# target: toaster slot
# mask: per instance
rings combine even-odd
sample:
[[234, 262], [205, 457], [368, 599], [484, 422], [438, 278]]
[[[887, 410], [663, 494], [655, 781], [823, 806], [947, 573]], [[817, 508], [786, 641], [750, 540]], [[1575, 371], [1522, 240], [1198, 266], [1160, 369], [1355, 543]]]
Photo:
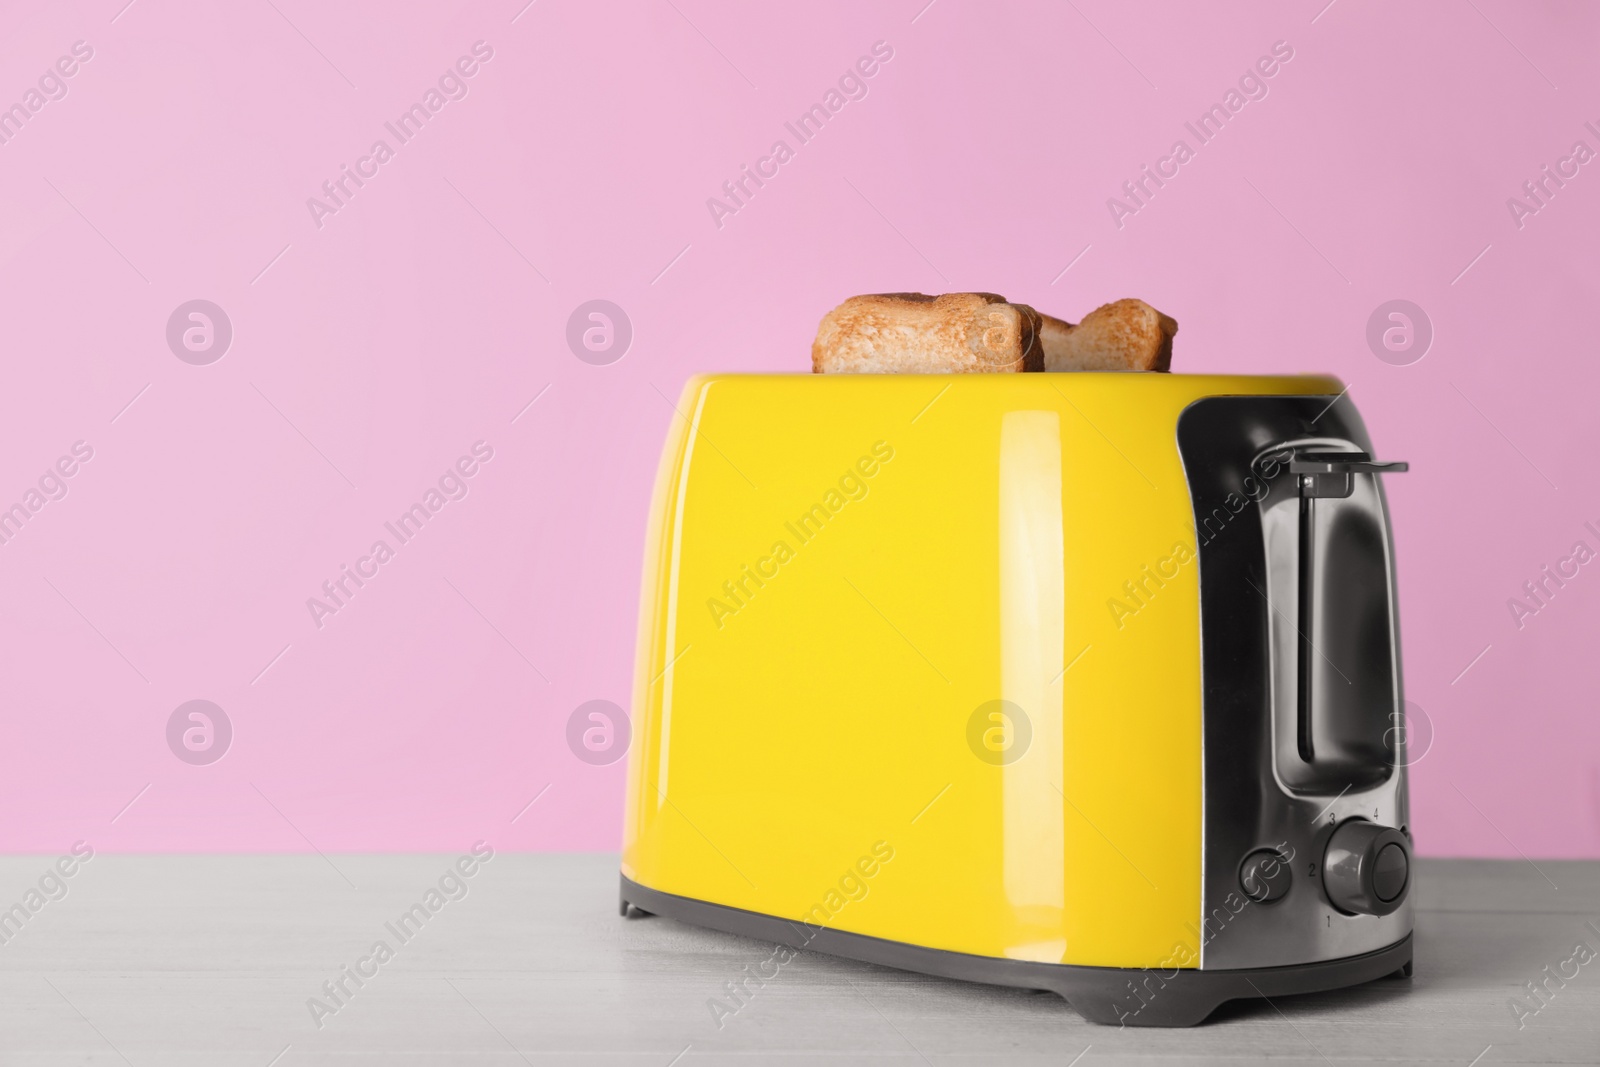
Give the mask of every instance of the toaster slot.
[[1297, 495], [1297, 531], [1294, 750], [1303, 766], [1287, 775], [1298, 787], [1318, 789], [1358, 788], [1384, 779], [1389, 761], [1387, 739], [1392, 723], [1396, 676], [1387, 535], [1374, 475], [1406, 471], [1407, 464], [1374, 462], [1364, 451], [1334, 451], [1324, 445], [1291, 449], [1286, 467]]
[[1314, 592], [1313, 533], [1315, 518], [1312, 497], [1302, 495], [1299, 502], [1298, 541], [1298, 581], [1297, 596], [1298, 618], [1297, 663], [1297, 700], [1296, 729], [1297, 749], [1303, 762], [1314, 762], [1314, 748], [1311, 714], [1313, 699], [1311, 679], [1312, 659], [1315, 651], [1308, 636], [1314, 626], [1313, 617]]

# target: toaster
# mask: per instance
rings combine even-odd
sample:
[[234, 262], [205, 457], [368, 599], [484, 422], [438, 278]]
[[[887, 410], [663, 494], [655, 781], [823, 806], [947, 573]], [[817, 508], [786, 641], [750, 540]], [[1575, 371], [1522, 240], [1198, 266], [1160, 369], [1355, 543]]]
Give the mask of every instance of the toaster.
[[1326, 990], [1412, 972], [1411, 840], [1393, 547], [1381, 476], [1406, 466], [1377, 461], [1355, 406], [1333, 377], [1039, 373], [950, 376], [709, 375], [689, 381], [659, 469], [646, 548], [621, 873], [622, 915], [658, 915], [772, 943], [775, 953], [714, 993], [712, 1015], [736, 1011], [802, 949], [961, 980], [1056, 992], [1091, 1023], [1192, 1026], [1227, 1000]]

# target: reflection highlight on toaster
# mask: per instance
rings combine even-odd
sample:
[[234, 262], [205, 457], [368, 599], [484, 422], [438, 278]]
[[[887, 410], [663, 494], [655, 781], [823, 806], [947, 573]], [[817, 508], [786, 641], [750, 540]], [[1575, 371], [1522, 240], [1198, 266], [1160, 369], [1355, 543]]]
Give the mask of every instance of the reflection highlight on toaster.
[[715, 628], [722, 630], [726, 617], [736, 615], [751, 602], [767, 582], [776, 578], [784, 565], [794, 559], [799, 548], [809, 544], [849, 503], [864, 500], [870, 492], [868, 481], [879, 473], [882, 465], [892, 461], [896, 452], [888, 442], [880, 440], [873, 444], [869, 454], [864, 454], [836, 480], [836, 487], [830, 487], [807, 509], [782, 525], [795, 544], [781, 538], [775, 540], [768, 553], [757, 558], [753, 564], [742, 564], [736, 576], [722, 583], [721, 596], [708, 597], [706, 604]]
[[794, 925], [801, 942], [800, 948], [777, 943], [772, 952], [753, 965], [748, 963], [741, 969], [741, 976], [722, 983], [726, 1001], [715, 997], [708, 998], [707, 1007], [719, 1031], [751, 1001], [755, 993], [777, 977], [783, 967], [792, 962], [820, 931], [827, 928], [850, 903], [864, 900], [870, 892], [870, 882], [895, 856], [895, 849], [885, 840], [874, 842], [870, 852], [859, 857], [805, 914], [804, 918]]

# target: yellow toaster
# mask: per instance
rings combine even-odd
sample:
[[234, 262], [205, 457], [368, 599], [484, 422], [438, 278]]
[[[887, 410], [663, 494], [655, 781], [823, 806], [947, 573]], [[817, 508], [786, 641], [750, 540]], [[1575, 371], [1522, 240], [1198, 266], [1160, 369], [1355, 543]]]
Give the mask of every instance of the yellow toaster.
[[[929, 974], [1060, 993], [1088, 1021], [1118, 1025], [1194, 1025], [1227, 999], [1318, 991], [1412, 972], [1411, 851], [1393, 551], [1381, 476], [1406, 465], [1377, 462], [1356, 408], [1331, 377], [1042, 373], [943, 376], [709, 375], [689, 381], [659, 470], [646, 552], [621, 874], [622, 914], [662, 916], [776, 943]], [[750, 974], [719, 995], [737, 1001], [765, 979]]]

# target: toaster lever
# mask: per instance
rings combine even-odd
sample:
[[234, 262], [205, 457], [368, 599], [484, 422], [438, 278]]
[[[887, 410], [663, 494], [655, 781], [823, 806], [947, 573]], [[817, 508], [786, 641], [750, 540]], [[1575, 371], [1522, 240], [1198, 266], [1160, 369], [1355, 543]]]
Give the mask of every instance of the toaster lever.
[[1408, 462], [1376, 461], [1364, 452], [1324, 452], [1295, 450], [1290, 456], [1288, 467], [1290, 473], [1296, 475], [1300, 493], [1303, 498], [1331, 497], [1342, 498], [1350, 496], [1353, 490], [1352, 474], [1402, 473], [1408, 470]]
[[1328, 453], [1296, 451], [1290, 461], [1291, 473], [1400, 473], [1408, 470], [1408, 463], [1400, 461], [1374, 461], [1366, 453], [1352, 452]]

